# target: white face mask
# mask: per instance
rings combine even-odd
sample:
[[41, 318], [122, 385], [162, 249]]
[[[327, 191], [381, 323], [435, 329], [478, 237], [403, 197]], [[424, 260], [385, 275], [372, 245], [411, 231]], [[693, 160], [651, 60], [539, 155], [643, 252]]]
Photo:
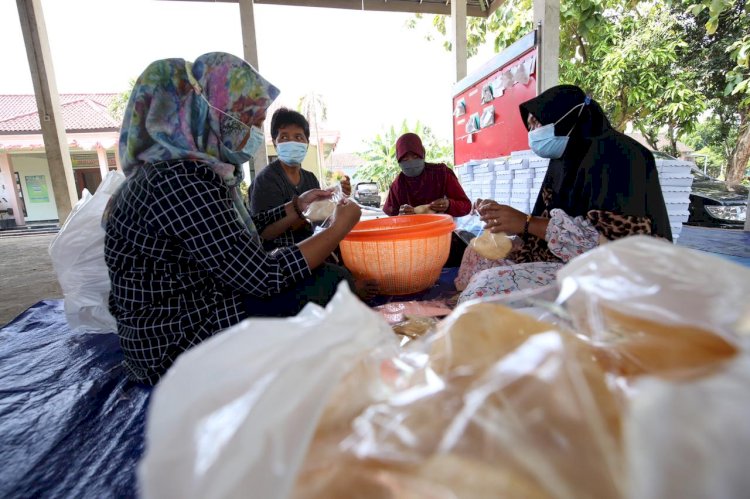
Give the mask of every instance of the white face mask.
[[584, 107], [589, 101], [588, 96], [585, 102], [575, 106], [562, 117], [554, 123], [542, 126], [528, 133], [529, 146], [534, 153], [543, 158], [558, 159], [563, 155], [567, 147], [569, 141], [569, 137], [575, 127], [575, 123], [566, 136], [555, 136], [555, 126], [576, 109], [581, 107], [577, 117], [580, 117]]

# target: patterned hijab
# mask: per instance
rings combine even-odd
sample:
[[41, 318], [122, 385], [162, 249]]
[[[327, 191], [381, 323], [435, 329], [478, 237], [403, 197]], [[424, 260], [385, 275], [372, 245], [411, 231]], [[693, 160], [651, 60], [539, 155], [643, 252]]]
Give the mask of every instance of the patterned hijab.
[[152, 62], [137, 80], [125, 111], [119, 144], [120, 161], [125, 174], [129, 177], [142, 165], [171, 160], [194, 160], [209, 164], [229, 188], [233, 203], [239, 217], [252, 232], [256, 232], [253, 222], [243, 203], [239, 188], [242, 178], [242, 166], [231, 164], [222, 152], [222, 146], [235, 152], [248, 134], [250, 125], [265, 117], [266, 111], [280, 91], [264, 79], [255, 69], [242, 59], [227, 53], [214, 52], [202, 55], [192, 64], [182, 59], [166, 59]]

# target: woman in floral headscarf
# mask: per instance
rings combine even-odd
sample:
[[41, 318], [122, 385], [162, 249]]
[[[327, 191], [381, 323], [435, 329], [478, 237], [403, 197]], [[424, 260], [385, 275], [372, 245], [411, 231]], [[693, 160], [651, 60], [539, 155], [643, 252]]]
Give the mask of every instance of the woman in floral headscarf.
[[359, 219], [360, 210], [353, 202], [337, 205], [332, 227], [298, 244], [266, 254], [260, 238], [270, 239], [290, 228], [311, 202], [331, 196], [321, 189], [305, 192], [288, 203], [251, 218], [240, 197], [241, 166], [263, 143], [262, 125], [267, 109], [279, 92], [244, 61], [227, 53], [209, 53], [198, 58], [193, 64], [178, 58], [153, 62], [137, 80], [127, 107], [120, 137], [120, 156], [127, 180], [110, 204], [106, 220], [105, 258], [112, 283], [109, 308], [116, 319], [126, 367], [135, 380], [154, 385], [181, 352], [249, 316], [294, 316], [309, 301], [325, 305], [346, 274], [322, 263]]

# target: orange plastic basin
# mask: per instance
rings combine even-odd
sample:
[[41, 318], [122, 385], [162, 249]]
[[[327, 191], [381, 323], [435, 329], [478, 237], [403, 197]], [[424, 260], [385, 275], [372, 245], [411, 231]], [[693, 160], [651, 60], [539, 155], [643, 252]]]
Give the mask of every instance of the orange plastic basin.
[[401, 295], [419, 292], [433, 285], [438, 279], [442, 268], [449, 256], [451, 237], [455, 224], [451, 216], [434, 214], [391, 217], [360, 222], [339, 245], [345, 265], [357, 279], [372, 279], [377, 280], [381, 294]]

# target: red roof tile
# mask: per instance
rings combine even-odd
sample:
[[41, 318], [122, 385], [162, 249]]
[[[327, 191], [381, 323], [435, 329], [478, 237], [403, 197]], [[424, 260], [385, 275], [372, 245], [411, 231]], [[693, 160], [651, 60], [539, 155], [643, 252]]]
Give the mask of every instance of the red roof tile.
[[[63, 119], [67, 131], [80, 130], [119, 130], [120, 123], [114, 120], [108, 113], [109, 103], [118, 95], [113, 93], [109, 94], [60, 94], [60, 101]], [[35, 95], [0, 95], [0, 134], [15, 133], [39, 133], [41, 130]]]

